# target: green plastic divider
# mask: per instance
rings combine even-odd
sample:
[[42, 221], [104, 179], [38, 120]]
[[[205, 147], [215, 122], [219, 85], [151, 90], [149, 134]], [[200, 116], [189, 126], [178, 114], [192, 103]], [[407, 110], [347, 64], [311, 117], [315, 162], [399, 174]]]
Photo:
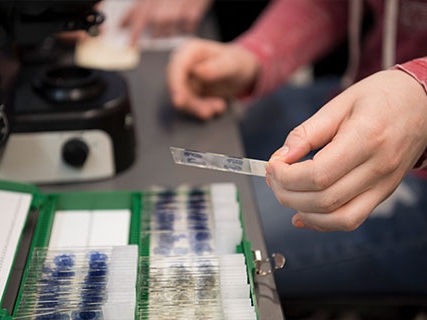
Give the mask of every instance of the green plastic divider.
[[[36, 186], [29, 184], [25, 184], [13, 182], [12, 181], [0, 180], [0, 190], [4, 191], [15, 192], [32, 195], [32, 201], [29, 210], [40, 210], [40, 207], [44, 201], [44, 197]], [[11, 319], [11, 318], [7, 310], [0, 309], [0, 319], [4, 318], [5, 319]], [[17, 249], [20, 245], [22, 240], [22, 233], [17, 245]], [[0, 307], [3, 303], [4, 297], [0, 295]], [[16, 249], [13, 263], [15, 263], [18, 254]], [[6, 284], [6, 289], [9, 283], [10, 278], [8, 278]], [[25, 220], [25, 225], [27, 222]]]

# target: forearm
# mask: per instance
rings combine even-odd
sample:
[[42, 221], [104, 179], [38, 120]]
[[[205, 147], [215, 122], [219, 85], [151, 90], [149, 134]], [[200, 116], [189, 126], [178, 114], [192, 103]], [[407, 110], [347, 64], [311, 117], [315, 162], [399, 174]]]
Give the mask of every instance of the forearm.
[[319, 58], [330, 50], [347, 34], [347, 1], [315, 0], [273, 0], [256, 22], [251, 29], [234, 41], [255, 54], [260, 63], [260, 71], [255, 83], [254, 89], [251, 93], [252, 97], [260, 96], [273, 90], [282, 84], [299, 67], [309, 63]]

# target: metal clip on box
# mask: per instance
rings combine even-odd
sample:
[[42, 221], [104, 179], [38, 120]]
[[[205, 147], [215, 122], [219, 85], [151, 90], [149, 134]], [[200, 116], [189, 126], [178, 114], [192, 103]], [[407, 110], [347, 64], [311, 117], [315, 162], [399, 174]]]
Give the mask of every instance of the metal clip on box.
[[[270, 257], [263, 258], [262, 253], [260, 250], [254, 250], [253, 253], [256, 271], [256, 274], [259, 275], [263, 276], [271, 274], [275, 272], [275, 271], [283, 268], [285, 264], [286, 260], [284, 256], [282, 254], [278, 253], [273, 253], [271, 256], [271, 260]], [[264, 268], [266, 264], [269, 266], [268, 269], [264, 269]]]

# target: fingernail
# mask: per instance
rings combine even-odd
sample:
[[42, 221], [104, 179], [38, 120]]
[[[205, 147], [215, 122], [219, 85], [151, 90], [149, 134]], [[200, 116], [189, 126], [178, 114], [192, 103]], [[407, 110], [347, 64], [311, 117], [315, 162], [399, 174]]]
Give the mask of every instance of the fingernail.
[[270, 160], [282, 160], [283, 162], [283, 158], [289, 151], [289, 147], [285, 145], [279, 149], [271, 156]]
[[296, 220], [298, 221], [293, 222], [293, 225], [297, 228], [304, 228], [307, 226], [300, 220]]
[[285, 145], [278, 150], [278, 151], [281, 156], [285, 156], [289, 151], [289, 147], [286, 145]]
[[297, 228], [306, 228], [306, 225], [301, 219], [297, 218], [294, 217], [292, 220], [292, 224]]

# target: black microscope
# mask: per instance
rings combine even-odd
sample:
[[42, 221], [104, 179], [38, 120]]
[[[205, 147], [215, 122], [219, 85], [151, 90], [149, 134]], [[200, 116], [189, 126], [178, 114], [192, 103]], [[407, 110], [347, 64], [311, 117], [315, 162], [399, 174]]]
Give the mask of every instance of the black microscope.
[[104, 16], [95, 9], [99, 0], [0, 0], [0, 71], [2, 93], [0, 107], [0, 179], [32, 183], [43, 184], [91, 181], [111, 177], [131, 166], [135, 157], [135, 136], [133, 119], [126, 82], [122, 76], [114, 72], [78, 67], [74, 65], [64, 52], [55, 45], [56, 36], [60, 33], [78, 30], [84, 30], [91, 35], [97, 35]]

